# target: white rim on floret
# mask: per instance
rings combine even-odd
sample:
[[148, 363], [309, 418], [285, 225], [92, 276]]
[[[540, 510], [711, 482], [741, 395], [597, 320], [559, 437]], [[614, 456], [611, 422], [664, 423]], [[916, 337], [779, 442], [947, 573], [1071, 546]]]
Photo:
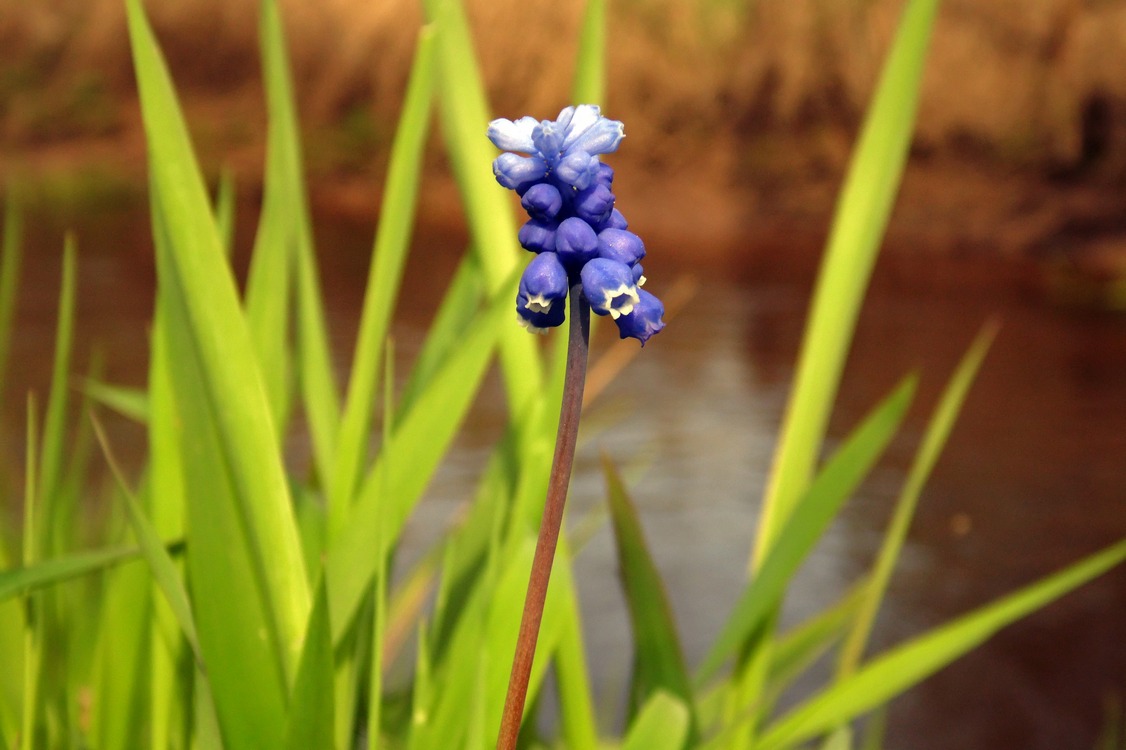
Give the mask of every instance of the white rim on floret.
[[524, 308], [534, 313], [548, 313], [551, 309], [553, 302], [554, 301], [541, 294], [529, 296]]
[[[622, 315], [627, 315], [631, 313], [635, 305], [640, 304], [639, 296], [635, 286], [623, 284], [615, 290], [607, 290], [602, 308], [606, 310], [615, 321]], [[623, 297], [630, 301], [621, 302], [616, 306], [614, 305], [615, 301]]]
[[517, 315], [517, 321], [521, 327], [525, 328], [530, 333], [541, 335], [547, 335], [548, 329], [533, 325], [529, 320], [518, 314]]

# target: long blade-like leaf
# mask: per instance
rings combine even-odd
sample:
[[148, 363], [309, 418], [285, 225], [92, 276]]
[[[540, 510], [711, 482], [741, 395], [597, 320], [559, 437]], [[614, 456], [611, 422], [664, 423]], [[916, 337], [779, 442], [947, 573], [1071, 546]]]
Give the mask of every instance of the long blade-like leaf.
[[896, 504], [894, 515], [876, 560], [869, 584], [853, 625], [842, 647], [838, 668], [843, 675], [851, 672], [859, 664], [878, 609], [905, 538], [920, 494], [952, 429], [966, 395], [996, 333], [997, 324], [990, 324], [981, 331], [963, 358], [942, 396], [930, 421]]
[[333, 529], [341, 527], [359, 480], [370, 428], [379, 379], [379, 365], [397, 299], [409, 246], [417, 199], [422, 156], [427, 137], [434, 82], [434, 59], [433, 30], [426, 28], [420, 35], [402, 112], [391, 152], [385, 189], [367, 284], [345, 410], [341, 423], [331, 481], [330, 508], [336, 520]]
[[938, 0], [909, 0], [857, 144], [837, 208], [802, 345], [795, 382], [774, 461], [754, 551], [755, 567], [762, 563], [794, 507], [811, 480], [862, 301], [900, 181], [913, 130], [921, 76]]
[[300, 649], [309, 609], [308, 584], [272, 415], [231, 272], [223, 252], [208, 199], [166, 66], [139, 1], [127, 0], [128, 19], [149, 154], [153, 199], [164, 230], [165, 252], [157, 267], [164, 290], [173, 292], [168, 307], [176, 313], [168, 328], [184, 327], [184, 336], [175, 344], [186, 360], [190, 358], [200, 380], [198, 398], [190, 407], [206, 409], [205, 419], [213, 420], [217, 451], [210, 472], [223, 465], [247, 536], [238, 542], [248, 552], [279, 641], [282, 663], [288, 673], [293, 667]]
[[630, 698], [634, 710], [639, 710], [657, 691], [664, 691], [678, 698], [689, 708], [694, 704], [690, 682], [670, 605], [663, 585], [644, 538], [638, 516], [617, 472], [608, 457], [603, 456], [603, 469], [608, 489], [608, 499], [617, 547], [621, 580], [628, 605], [634, 641], [634, 672]]
[[697, 673], [698, 683], [706, 680], [756, 631], [763, 620], [779, 603], [789, 581], [844, 502], [867, 474], [894, 434], [911, 401], [915, 386], [914, 377], [905, 380], [852, 433], [819, 474], [787, 522], [761, 568], [739, 599], [731, 615]]
[[777, 721], [762, 734], [758, 747], [764, 750], [791, 746], [824, 732], [886, 702], [984, 642], [1002, 628], [1038, 609], [1126, 560], [1126, 541], [1122, 541], [1014, 593], [931, 631], [885, 653], [861, 668], [849, 678], [837, 682]]

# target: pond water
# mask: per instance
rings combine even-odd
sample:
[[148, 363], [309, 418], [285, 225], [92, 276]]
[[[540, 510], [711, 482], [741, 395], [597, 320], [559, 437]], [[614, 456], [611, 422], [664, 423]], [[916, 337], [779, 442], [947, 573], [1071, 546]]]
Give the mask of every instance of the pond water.
[[[802, 571], [786, 603], [785, 622], [794, 624], [835, 600], [870, 562], [931, 407], [963, 351], [985, 320], [997, 315], [1003, 325], [922, 501], [875, 635], [876, 649], [901, 641], [1126, 536], [1126, 317], [1054, 308], [996, 268], [969, 261], [906, 260], [901, 252], [896, 263], [882, 263], [859, 325], [830, 434], [837, 439], [908, 371], [921, 372], [920, 392], [901, 436]], [[598, 456], [605, 451], [622, 464], [671, 597], [690, 662], [698, 662], [742, 587], [761, 496], [796, 358], [810, 285], [800, 274], [691, 268], [663, 258], [653, 244], [647, 265], [653, 291], [665, 297], [680, 283], [696, 290], [669, 318], [669, 327], [614, 379], [587, 412], [572, 491], [571, 522], [597, 508], [603, 495]], [[887, 745], [890, 750], [1033, 748], [1047, 750], [1091, 748], [1107, 714], [1106, 702], [1126, 689], [1126, 572], [1119, 569], [1001, 634], [981, 649], [891, 704]], [[143, 382], [153, 274], [146, 215], [141, 211], [80, 222], [79, 370], [95, 343], [105, 355], [109, 380], [136, 385]], [[604, 524], [588, 540], [576, 560], [593, 675], [611, 725], [628, 676], [630, 639], [611, 537]], [[47, 388], [62, 235], [48, 222], [39, 222], [29, 232], [10, 382], [14, 394]], [[447, 522], [454, 508], [465, 500], [504, 418], [503, 400], [494, 377], [407, 532], [406, 545], [420, 550]], [[355, 334], [371, 231], [337, 222], [318, 231], [333, 339], [342, 361]], [[394, 333], [401, 356], [408, 361], [436, 303], [463, 240], [434, 236], [411, 262]], [[23, 400], [12, 397], [5, 406], [7, 468], [18, 467]], [[144, 452], [140, 432], [123, 423], [111, 425], [120, 451]], [[595, 341], [593, 360], [620, 343], [604, 329]]]

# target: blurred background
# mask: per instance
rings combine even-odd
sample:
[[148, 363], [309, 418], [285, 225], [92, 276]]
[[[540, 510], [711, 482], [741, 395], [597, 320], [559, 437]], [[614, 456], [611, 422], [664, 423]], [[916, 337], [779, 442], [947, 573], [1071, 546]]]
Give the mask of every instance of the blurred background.
[[[906, 431], [802, 575], [786, 609], [792, 623], [833, 601], [870, 561], [931, 406], [965, 347], [985, 321], [996, 316], [1003, 326], [923, 502], [876, 634], [877, 646], [900, 641], [1126, 535], [1126, 75], [1126, 2], [1119, 0], [945, 0], [934, 30], [910, 161], [849, 362], [831, 433], [841, 437], [906, 371], [921, 370], [922, 388]], [[651, 289], [670, 303], [669, 326], [591, 408], [574, 486], [572, 520], [600, 503], [599, 450], [626, 465], [692, 660], [701, 657], [743, 583], [750, 540], [795, 360], [812, 283], [848, 157], [902, 6], [899, 0], [616, 0], [610, 3], [607, 116], [625, 121], [628, 137], [612, 162], [619, 207], [646, 242]], [[17, 189], [26, 215], [24, 267], [2, 437], [5, 474], [19, 476], [25, 390], [45, 391], [49, 372], [63, 232], [73, 228], [79, 240], [79, 351], [103, 356], [109, 381], [144, 384], [153, 280], [143, 139], [120, 0], [0, 0], [0, 185]], [[303, 123], [305, 153], [337, 358], [349, 359], [385, 167], [421, 15], [417, 0], [325, 0], [319, 3], [282, 2]], [[1119, 570], [1008, 631], [891, 705], [887, 748], [1091, 748], [1121, 710], [1126, 677], [1126, 576]], [[257, 4], [251, 0], [154, 0], [147, 5], [182, 97], [208, 179], [230, 169], [238, 189], [240, 270], [252, 239], [261, 187], [265, 116], [257, 49]], [[567, 104], [582, 2], [466, 0], [489, 97], [496, 116], [549, 118]], [[400, 355], [408, 362], [466, 239], [458, 198], [436, 133], [427, 157], [415, 244], [395, 332]], [[603, 527], [578, 557], [596, 683], [615, 700], [626, 683], [629, 644], [611, 540]], [[499, 391], [487, 392], [410, 530], [418, 550], [435, 537], [469, 490], [505, 416]], [[114, 435], [120, 450], [143, 454], [143, 433], [121, 422]], [[595, 341], [595, 355], [616, 345], [608, 334]]]

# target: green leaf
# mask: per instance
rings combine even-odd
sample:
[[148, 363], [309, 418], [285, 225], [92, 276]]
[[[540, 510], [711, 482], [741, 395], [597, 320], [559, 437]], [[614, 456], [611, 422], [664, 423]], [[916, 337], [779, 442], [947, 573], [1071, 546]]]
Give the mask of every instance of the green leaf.
[[[277, 243], [284, 257], [277, 260], [278, 265], [296, 263], [298, 377], [312, 440], [314, 462], [323, 481], [329, 469], [339, 420], [339, 401], [334, 380], [318, 272], [314, 257], [311, 222], [303, 177], [299, 126], [281, 19], [274, 0], [262, 0], [260, 27], [263, 74], [266, 91], [269, 122], [267, 156], [266, 192], [261, 227], [266, 236], [258, 247], [265, 249], [271, 241]], [[271, 306], [283, 305], [289, 298], [288, 286], [282, 288], [279, 278]], [[275, 311], [282, 329], [288, 321], [286, 310]], [[280, 351], [284, 338], [284, 329], [274, 343], [274, 351]]]
[[82, 384], [82, 391], [96, 402], [127, 418], [141, 424], [147, 424], [149, 416], [149, 400], [145, 390], [114, 385], [86, 377]]
[[[75, 241], [73, 235], [68, 234], [65, 241], [54, 355], [50, 390], [42, 437], [43, 443], [40, 468], [39, 493], [43, 505], [41, 518], [48, 524], [55, 516], [55, 510], [61, 499], [58, 492], [62, 483], [63, 463], [67, 447], [66, 440], [66, 423], [69, 387], [70, 366], [74, 324], [76, 287]], [[41, 533], [45, 542], [47, 530], [46, 524]]]
[[[497, 152], [485, 135], [490, 115], [464, 11], [460, 0], [424, 0], [426, 18], [435, 25], [440, 96], [439, 100], [442, 130], [469, 224], [473, 250], [479, 259], [489, 294], [494, 294], [507, 285], [522, 256], [515, 243], [517, 230], [508, 196], [495, 182], [490, 165]], [[543, 367], [534, 340], [516, 325], [504, 327], [500, 337], [500, 359], [511, 413], [519, 419], [523, 418], [530, 404], [541, 396], [544, 380]]]
[[102, 571], [137, 558], [141, 555], [141, 550], [135, 546], [122, 546], [113, 548], [71, 554], [37, 562], [32, 564], [0, 571], [0, 602], [23, 594], [78, 577]]
[[893, 436], [909, 405], [915, 388], [914, 377], [905, 380], [856, 428], [819, 474], [791, 515], [760, 569], [742, 595], [697, 673], [697, 684], [709, 679], [723, 663], [751, 638], [767, 616], [777, 607], [794, 573], [833, 519], [841, 506], [865, 477]]
[[682, 701], [664, 692], [657, 692], [650, 697], [631, 726], [621, 750], [676, 750], [683, 747], [689, 736], [691, 720], [689, 710]]
[[491, 358], [497, 337], [511, 310], [510, 288], [506, 287], [490, 306], [473, 317], [466, 334], [407, 414], [403, 416], [363, 484], [349, 523], [331, 540], [326, 564], [335, 643], [346, 629], [361, 599], [369, 588], [378, 561], [371, 551], [377, 527], [384, 540], [396, 539], [454, 436], [471, 403]]
[[792, 746], [846, 722], [898, 695], [987, 640], [1002, 628], [1038, 609], [1126, 560], [1126, 541], [1121, 541], [1058, 572], [984, 607], [956, 619], [887, 652], [861, 667], [850, 677], [840, 680], [772, 724], [763, 734], [757, 747], [763, 750]]
[[755, 568], [763, 562], [793, 509], [809, 485], [821, 447], [860, 307], [899, 186], [913, 130], [921, 77], [938, 0], [909, 0], [859, 137], [836, 210], [803, 341], [795, 381], [775, 458], [754, 550]]
[[113, 453], [99, 420], [91, 414], [93, 426], [104, 455], [123, 495], [127, 514], [143, 555], [147, 561], [157, 584], [164, 595], [174, 615], [198, 662], [203, 663], [190, 602], [179, 573], [172, 559], [155, 529], [149, 521], [135, 496], [128, 486]]
[[326, 591], [323, 580], [317, 587], [305, 643], [291, 697], [284, 747], [290, 750], [308, 750], [312, 748], [332, 748], [334, 744], [334, 691], [333, 652]]
[[11, 341], [12, 325], [19, 286], [20, 270], [22, 262], [22, 217], [15, 191], [10, 189], [7, 193], [8, 200], [5, 210], [3, 237], [0, 243], [0, 403], [2, 401]]
[[330, 508], [336, 519], [335, 529], [342, 525], [361, 475], [379, 381], [379, 367], [397, 299], [409, 246], [416, 208], [422, 157], [427, 138], [434, 83], [433, 29], [424, 28], [420, 34], [403, 107], [391, 152], [378, 229], [375, 240], [344, 414], [341, 422], [331, 480]]
[[[618, 552], [620, 577], [629, 609], [634, 643], [634, 671], [630, 694], [632, 712], [645, 705], [653, 694], [664, 691], [680, 699], [687, 708], [695, 704], [680, 642], [668, 597], [645, 540], [637, 513], [613, 464], [607, 456], [602, 455], [603, 471], [608, 489], [608, 500]], [[690, 716], [689, 741], [695, 734], [695, 718]]]
[[587, 0], [580, 33], [577, 60], [573, 83], [573, 104], [605, 104], [606, 68], [606, 0]]
[[972, 382], [997, 331], [997, 324], [989, 324], [981, 331], [963, 358], [946, 388], [930, 420], [895, 507], [894, 515], [875, 563], [868, 588], [852, 627], [842, 647], [838, 666], [841, 674], [848, 674], [859, 664], [879, 606], [902, 547], [921, 492], [948, 438]]
[[[199, 471], [225, 475], [204, 480], [202, 484], [226, 483], [226, 491], [212, 497], [189, 486], [190, 507], [232, 502], [233, 506], [220, 512], [238, 512], [238, 536], [221, 541], [238, 546], [256, 580], [256, 587], [266, 610], [280, 650], [283, 674], [290, 673], [300, 649], [309, 608], [308, 584], [270, 406], [231, 272], [224, 256], [207, 195], [167, 70], [139, 1], [127, 0], [128, 20], [149, 154], [152, 197], [162, 236], [158, 241], [158, 276], [169, 312], [167, 329], [177, 334], [168, 344], [180, 355], [172, 373], [179, 393], [182, 385], [195, 391], [193, 397], [180, 402], [181, 417], [195, 411], [203, 441], [214, 440], [208, 464], [197, 464]], [[243, 597], [219, 606], [227, 610], [248, 600]], [[197, 608], [202, 640], [204, 612]]]

